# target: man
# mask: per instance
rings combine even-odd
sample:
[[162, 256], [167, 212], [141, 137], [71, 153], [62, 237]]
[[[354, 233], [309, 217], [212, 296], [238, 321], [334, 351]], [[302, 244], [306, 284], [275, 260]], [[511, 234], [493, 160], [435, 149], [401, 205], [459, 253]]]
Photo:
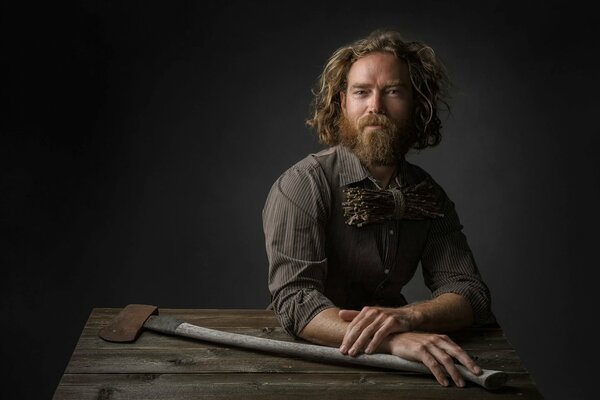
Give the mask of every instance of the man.
[[[283, 327], [291, 334], [319, 344], [340, 347], [341, 352], [350, 356], [365, 353], [384, 352], [423, 362], [432, 372], [440, 384], [448, 386], [447, 374], [461, 388], [465, 383], [454, 364], [455, 359], [477, 375], [482, 371], [468, 354], [443, 333], [485, 322], [491, 318], [489, 291], [480, 276], [452, 202], [426, 172], [404, 160], [408, 149], [421, 149], [439, 144], [441, 126], [437, 108], [445, 103], [446, 73], [431, 48], [417, 42], [406, 42], [395, 31], [376, 31], [367, 37], [335, 51], [326, 65], [315, 90], [314, 115], [308, 122], [328, 149], [310, 155], [286, 171], [272, 186], [263, 211], [263, 220], [269, 264], [269, 288], [273, 298], [270, 308], [274, 309]], [[408, 304], [400, 290], [413, 276], [420, 261], [425, 282], [432, 292], [432, 300]]]

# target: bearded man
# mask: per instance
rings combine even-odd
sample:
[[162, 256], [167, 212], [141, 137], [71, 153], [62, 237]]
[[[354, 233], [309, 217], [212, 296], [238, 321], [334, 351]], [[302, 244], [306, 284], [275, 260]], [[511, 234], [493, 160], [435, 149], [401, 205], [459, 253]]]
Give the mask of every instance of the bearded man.
[[[490, 293], [479, 273], [452, 202], [441, 188], [424, 170], [406, 161], [405, 156], [410, 149], [422, 149], [439, 144], [441, 126], [438, 110], [445, 102], [448, 81], [443, 67], [430, 47], [418, 42], [406, 42], [396, 31], [376, 31], [367, 37], [335, 51], [326, 64], [314, 92], [314, 115], [306, 122], [317, 131], [321, 142], [329, 146], [326, 150], [310, 155], [283, 173], [272, 187], [263, 210], [263, 222], [269, 266], [268, 284], [272, 297], [271, 307], [288, 333], [322, 345], [337, 346], [344, 355], [355, 356], [361, 353], [384, 352], [423, 362], [442, 385], [449, 386], [447, 375], [461, 388], [466, 384], [454, 364], [455, 359], [477, 375], [482, 371], [466, 352], [443, 333], [492, 320]], [[401, 290], [413, 277], [420, 261], [425, 281], [432, 294], [431, 300], [408, 304]]]

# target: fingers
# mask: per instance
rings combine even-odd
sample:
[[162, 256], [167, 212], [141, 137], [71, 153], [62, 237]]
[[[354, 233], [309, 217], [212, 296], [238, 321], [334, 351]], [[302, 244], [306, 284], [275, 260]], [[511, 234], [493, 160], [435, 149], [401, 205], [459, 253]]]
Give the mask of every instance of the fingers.
[[367, 331], [363, 336], [361, 343], [363, 343], [366, 339], [374, 334], [373, 329], [376, 327], [369, 327], [375, 320], [379, 314], [379, 310], [365, 306], [355, 317], [350, 323], [346, 329], [346, 332], [339, 350], [344, 354], [356, 355], [358, 351], [363, 349], [354, 346], [356, 341], [358, 340], [366, 329]]
[[448, 380], [446, 376], [446, 372], [433, 356], [427, 351], [423, 350], [422, 355], [420, 359], [423, 364], [428, 367], [440, 385], [444, 386], [448, 386], [449, 384]]
[[344, 318], [354, 317], [348, 326], [340, 348], [340, 352], [354, 356], [363, 351], [370, 353], [375, 352], [387, 336], [396, 332], [405, 331], [409, 329], [409, 323], [407, 319], [400, 311], [396, 310], [374, 307], [364, 307], [360, 312], [354, 311], [339, 313]]
[[[357, 347], [357, 342], [359, 342], [361, 346], [364, 341], [372, 335], [372, 326], [370, 325], [364, 330], [360, 331], [360, 328], [356, 328], [357, 324], [352, 324], [361, 311], [353, 310], [340, 310], [339, 315], [343, 320], [351, 322], [347, 329], [342, 345], [340, 347], [340, 351], [344, 354], [349, 354], [352, 356], [356, 355], [359, 347]], [[353, 343], [352, 338], [356, 338], [356, 335], [359, 335], [358, 341]], [[350, 331], [350, 337], [348, 334]]]
[[370, 342], [367, 346], [365, 350], [366, 353], [370, 354], [376, 351], [386, 337], [395, 331], [396, 320], [392, 316], [387, 316], [384, 321], [380, 328], [376, 331], [372, 338]]
[[343, 309], [338, 312], [338, 314], [343, 320], [347, 322], [351, 322], [358, 314], [359, 316], [360, 311], [354, 310], [343, 310]]
[[480, 375], [483, 371], [466, 352], [446, 335], [434, 335], [433, 340], [426, 345], [427, 349], [431, 355], [433, 355], [438, 363], [440, 363], [447, 372], [458, 387], [464, 387], [465, 383], [464, 379], [456, 366], [454, 359], [458, 360], [463, 365], [469, 369], [474, 375]]
[[428, 346], [428, 350], [429, 352], [450, 376], [454, 382], [458, 387], [464, 387], [465, 383], [463, 378], [456, 366], [452, 357], [447, 353], [434, 345], [435, 346]]
[[364, 350], [367, 353], [373, 353], [379, 346], [381, 340], [390, 334], [394, 327], [393, 322], [389, 322], [389, 320], [394, 320], [393, 317], [386, 316], [385, 314], [379, 314], [372, 323], [365, 328], [349, 350], [349, 354], [352, 356], [356, 356], [360, 352]]
[[453, 341], [446, 335], [438, 335], [442, 340], [440, 343], [440, 347], [444, 350], [451, 356], [455, 358], [459, 363], [463, 365], [475, 375], [480, 375], [482, 372], [481, 368], [477, 364], [460, 346]]
[[394, 336], [393, 342], [392, 353], [402, 357], [421, 361], [431, 372], [439, 383], [444, 386], [448, 386], [449, 382], [448, 375], [457, 387], [465, 387], [465, 381], [460, 371], [455, 363], [455, 358], [472, 372], [477, 375], [481, 374], [481, 369], [468, 355], [463, 349], [451, 340], [448, 336], [426, 333], [408, 332]]

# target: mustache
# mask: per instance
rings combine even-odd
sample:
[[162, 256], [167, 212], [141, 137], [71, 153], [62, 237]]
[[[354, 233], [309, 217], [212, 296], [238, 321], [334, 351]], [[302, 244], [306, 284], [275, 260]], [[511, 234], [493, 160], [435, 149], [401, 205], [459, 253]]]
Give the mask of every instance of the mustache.
[[395, 125], [389, 118], [384, 115], [376, 114], [370, 114], [358, 120], [358, 128], [361, 130], [369, 125], [380, 125], [386, 128], [391, 128]]

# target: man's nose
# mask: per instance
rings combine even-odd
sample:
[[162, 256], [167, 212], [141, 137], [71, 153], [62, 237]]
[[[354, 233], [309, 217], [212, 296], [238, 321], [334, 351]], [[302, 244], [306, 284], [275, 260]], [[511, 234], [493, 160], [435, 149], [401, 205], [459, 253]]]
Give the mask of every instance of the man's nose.
[[384, 103], [382, 100], [381, 94], [377, 93], [373, 93], [373, 94], [370, 99], [369, 108], [369, 110], [368, 110], [370, 114], [385, 114]]

